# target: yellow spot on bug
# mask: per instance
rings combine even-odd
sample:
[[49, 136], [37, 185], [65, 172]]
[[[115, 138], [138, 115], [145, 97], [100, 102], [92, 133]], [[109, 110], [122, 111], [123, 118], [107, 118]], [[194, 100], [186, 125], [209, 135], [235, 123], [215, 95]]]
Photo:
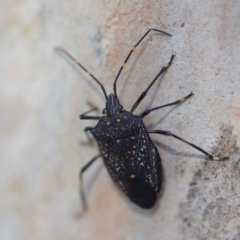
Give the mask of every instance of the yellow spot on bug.
[[135, 140], [137, 138], [135, 136], [131, 136], [131, 139]]
[[213, 157], [213, 160], [218, 161], [221, 159], [218, 157]]
[[110, 125], [110, 122], [107, 122], [106, 125]]
[[120, 119], [115, 120], [118, 122], [119, 122], [122, 120]]
[[132, 179], [136, 178], [136, 175], [132, 174], [128, 177], [130, 177]]
[[116, 140], [117, 143], [120, 144], [120, 140]]

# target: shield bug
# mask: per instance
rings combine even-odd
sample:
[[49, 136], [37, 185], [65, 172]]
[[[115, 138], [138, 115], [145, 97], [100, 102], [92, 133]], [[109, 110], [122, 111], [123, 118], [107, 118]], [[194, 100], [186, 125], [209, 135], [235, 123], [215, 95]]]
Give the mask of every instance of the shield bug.
[[132, 202], [143, 208], [148, 209], [153, 207], [156, 201], [158, 193], [160, 192], [163, 180], [161, 158], [156, 147], [151, 139], [149, 134], [159, 134], [172, 137], [184, 142], [206, 155], [211, 160], [224, 160], [224, 158], [213, 156], [199, 147], [177, 136], [169, 131], [159, 130], [148, 130], [144, 124], [143, 118], [152, 112], [161, 108], [181, 104], [191, 97], [193, 93], [171, 103], [148, 109], [139, 115], [134, 115], [133, 112], [144, 98], [149, 90], [159, 78], [171, 65], [175, 55], [172, 55], [167, 65], [162, 67], [158, 74], [141, 94], [134, 104], [130, 111], [125, 110], [120, 103], [117, 93], [117, 81], [125, 65], [135, 49], [148, 34], [153, 31], [169, 36], [170, 34], [160, 30], [151, 28], [144, 34], [131, 50], [119, 70], [114, 81], [113, 88], [113, 93], [107, 95], [105, 88], [96, 77], [91, 74], [88, 70], [65, 50], [61, 48], [56, 48], [56, 50], [63, 53], [72, 60], [82, 69], [91, 76], [94, 81], [98, 83], [101, 88], [106, 100], [106, 104], [102, 112], [103, 116], [91, 116], [87, 114], [97, 109], [94, 108], [80, 115], [80, 119], [89, 120], [96, 120], [98, 121], [95, 127], [88, 127], [83, 130], [87, 133], [90, 132], [98, 143], [100, 153], [91, 160], [81, 169], [80, 174], [81, 187], [80, 191], [82, 196], [83, 204], [86, 208], [85, 200], [82, 188], [82, 178], [83, 174], [98, 158], [102, 157], [105, 165], [113, 181], [124, 193]]

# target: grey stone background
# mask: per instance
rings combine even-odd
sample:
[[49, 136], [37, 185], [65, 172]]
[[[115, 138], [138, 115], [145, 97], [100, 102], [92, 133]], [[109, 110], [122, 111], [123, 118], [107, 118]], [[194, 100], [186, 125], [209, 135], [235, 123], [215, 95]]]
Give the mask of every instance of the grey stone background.
[[[0, 164], [0, 240], [51, 239], [128, 239], [164, 239], [168, 240], [189, 239], [240, 239], [240, 151], [239, 146], [240, 124], [240, 5], [238, 0], [188, 1], [122, 1], [114, 0], [68, 1], [42, 0], [28, 1], [0, 0]], [[153, 136], [162, 158], [165, 178], [163, 191], [155, 208], [149, 211], [140, 209], [128, 201], [119, 190], [114, 187], [100, 159], [85, 175], [85, 187], [89, 208], [88, 212], [82, 217], [78, 191], [79, 186], [78, 173], [81, 167], [98, 152], [97, 146], [83, 146], [87, 139], [83, 131], [84, 126], [94, 126], [95, 121], [79, 121], [78, 115], [89, 109], [87, 102], [97, 105], [101, 111], [104, 106], [104, 99], [98, 86], [84, 73], [62, 56], [53, 51], [55, 46], [64, 47], [80, 61], [103, 83], [109, 94], [116, 73], [130, 50], [142, 35], [151, 27], [162, 29], [172, 34], [172, 38], [152, 32], [131, 57], [118, 82], [118, 93], [125, 108], [129, 109], [142, 91], [174, 53], [176, 57], [168, 72], [151, 90], [139, 107], [136, 114], [151, 106], [156, 106], [174, 101], [192, 92], [196, 95], [181, 106], [159, 110], [145, 118], [146, 125], [153, 129], [170, 130], [174, 133], [216, 155], [230, 156], [230, 160], [223, 162], [211, 162], [194, 149], [176, 140], [162, 136]]]

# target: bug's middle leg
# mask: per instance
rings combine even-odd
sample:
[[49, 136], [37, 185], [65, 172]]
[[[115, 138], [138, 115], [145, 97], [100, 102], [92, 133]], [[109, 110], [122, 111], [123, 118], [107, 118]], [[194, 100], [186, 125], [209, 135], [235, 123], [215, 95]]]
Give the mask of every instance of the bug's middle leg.
[[86, 135], [88, 140], [85, 142], [85, 141], [80, 143], [83, 145], [91, 145], [93, 143], [93, 139], [90, 137], [89, 132], [90, 131], [94, 128], [92, 127], [86, 127], [85, 126], [84, 131]]
[[[80, 115], [79, 118], [82, 120], [99, 120], [100, 118], [100, 116], [85, 116], [89, 113], [95, 111], [99, 110], [98, 109], [97, 107], [93, 107], [93, 108], [86, 112]], [[83, 129], [85, 130], [84, 131], [87, 136], [88, 140], [87, 142], [84, 142], [81, 144], [86, 145], [91, 144], [92, 142], [92, 138], [91, 140], [89, 133], [87, 133], [93, 129], [93, 127], [87, 127]]]

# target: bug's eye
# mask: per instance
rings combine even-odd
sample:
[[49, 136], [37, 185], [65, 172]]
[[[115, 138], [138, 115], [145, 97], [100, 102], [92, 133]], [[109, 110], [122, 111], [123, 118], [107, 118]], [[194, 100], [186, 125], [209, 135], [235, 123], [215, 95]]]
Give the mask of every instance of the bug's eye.
[[121, 105], [118, 106], [118, 111], [122, 111], [123, 110], [123, 106]]
[[106, 115], [107, 111], [105, 107], [102, 111], [102, 114], [105, 115]]

